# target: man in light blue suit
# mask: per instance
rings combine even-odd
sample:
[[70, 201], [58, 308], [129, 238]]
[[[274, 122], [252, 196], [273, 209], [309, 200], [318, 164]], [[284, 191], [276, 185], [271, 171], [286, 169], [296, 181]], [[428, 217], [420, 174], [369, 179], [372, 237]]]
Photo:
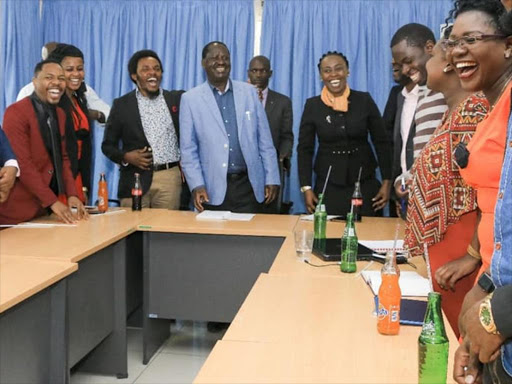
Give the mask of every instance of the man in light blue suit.
[[228, 210], [234, 212], [256, 213], [260, 211], [263, 204], [269, 204], [276, 198], [280, 183], [277, 157], [265, 112], [254, 87], [246, 83], [230, 80], [230, 53], [224, 43], [216, 41], [208, 44], [202, 50], [202, 64], [208, 78], [207, 82], [186, 92], [181, 98], [180, 123], [180, 134], [181, 164], [193, 196], [194, 207], [198, 210]]

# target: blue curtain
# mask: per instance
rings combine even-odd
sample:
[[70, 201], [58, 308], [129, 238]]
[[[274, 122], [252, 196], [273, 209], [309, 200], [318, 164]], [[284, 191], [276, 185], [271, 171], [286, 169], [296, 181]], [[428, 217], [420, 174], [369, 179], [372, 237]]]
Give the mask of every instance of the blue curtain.
[[[56, 41], [75, 45], [83, 51], [85, 58], [86, 82], [95, 89], [99, 96], [109, 104], [116, 98], [134, 89], [127, 70], [128, 60], [135, 51], [142, 49], [154, 49], [162, 60], [164, 71], [162, 85], [163, 89], [189, 89], [205, 81], [204, 71], [201, 66], [201, 52], [204, 45], [210, 41], [217, 40], [223, 41], [231, 49], [232, 79], [245, 79], [248, 63], [253, 54], [254, 36], [254, 13], [252, 0], [233, 1], [227, 0], [178, 0], [174, 1], [156, 0], [127, 1], [123, 0], [44, 0], [42, 20], [44, 26], [43, 41]], [[118, 167], [103, 156], [100, 148], [103, 135], [103, 127], [96, 125], [94, 129], [94, 173], [92, 199], [96, 201], [99, 172], [106, 172], [110, 198], [117, 198]], [[40, 44], [36, 51], [40, 52]]]
[[[298, 140], [298, 130], [305, 100], [320, 93], [322, 85], [317, 68], [317, 63], [322, 54], [330, 50], [342, 51], [347, 57], [350, 65], [349, 85], [353, 89], [370, 92], [379, 107], [383, 110], [389, 91], [393, 84], [391, 74], [391, 54], [389, 46], [392, 36], [400, 26], [408, 23], [415, 22], [429, 26], [437, 36], [452, 5], [452, 0], [346, 0], [342, 1], [328, 0], [266, 0], [264, 6], [261, 43], [261, 53], [271, 59], [273, 71], [270, 87], [292, 98], [294, 117], [295, 150]], [[291, 181], [291, 194], [295, 213], [305, 211], [302, 197], [299, 189], [296, 156], [294, 151]]]
[[21, 87], [31, 81], [35, 64], [40, 60], [43, 42], [42, 33], [42, 26], [39, 11], [39, 0], [0, 0], [0, 122], [3, 121], [4, 112], [7, 106], [14, 102]]

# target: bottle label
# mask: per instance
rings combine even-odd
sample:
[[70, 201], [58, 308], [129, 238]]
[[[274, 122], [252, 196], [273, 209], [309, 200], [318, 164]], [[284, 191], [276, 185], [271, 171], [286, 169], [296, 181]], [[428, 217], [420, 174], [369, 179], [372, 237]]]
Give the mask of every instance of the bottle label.
[[352, 205], [357, 206], [362, 206], [363, 204], [363, 200], [358, 198], [354, 198], [350, 201], [352, 201]]
[[132, 196], [142, 196], [142, 191], [141, 189], [137, 189], [133, 188], [131, 192]]
[[382, 320], [387, 317], [389, 313], [387, 309], [381, 304], [379, 304], [378, 315], [378, 319], [381, 320]]
[[99, 196], [98, 199], [98, 206], [103, 206], [105, 203], [105, 201], [103, 197], [101, 196]]
[[347, 235], [350, 236], [355, 236], [355, 232], [354, 228], [349, 228], [347, 232]]
[[399, 320], [399, 308], [396, 306], [392, 305], [389, 309], [387, 308], [383, 305], [379, 303], [378, 316], [378, 320], [383, 320], [387, 317], [389, 316], [389, 321], [392, 322], [398, 322]]

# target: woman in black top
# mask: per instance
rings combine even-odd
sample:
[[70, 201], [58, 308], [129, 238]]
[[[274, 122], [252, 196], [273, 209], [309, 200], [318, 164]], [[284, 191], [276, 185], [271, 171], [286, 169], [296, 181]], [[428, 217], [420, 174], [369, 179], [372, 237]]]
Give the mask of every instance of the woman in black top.
[[[318, 195], [321, 191], [330, 165], [332, 169], [324, 198], [328, 214], [345, 214], [350, 211], [351, 198], [360, 168], [362, 166], [361, 187], [363, 198], [362, 216], [381, 216], [383, 208], [389, 199], [390, 189], [392, 144], [379, 111], [369, 93], [351, 90], [347, 84], [348, 70], [348, 61], [343, 54], [336, 52], [329, 52], [320, 59], [318, 66], [324, 86], [321, 95], [307, 99], [301, 121], [298, 148], [298, 160], [299, 178], [307, 209], [309, 213], [313, 212], [318, 201]], [[375, 170], [379, 164], [383, 181], [382, 185], [376, 178]], [[368, 132], [378, 156], [378, 163], [368, 141]], [[313, 167], [313, 158], [315, 150], [315, 138], [318, 138], [318, 149]], [[312, 172], [313, 168], [317, 177], [312, 189]]]

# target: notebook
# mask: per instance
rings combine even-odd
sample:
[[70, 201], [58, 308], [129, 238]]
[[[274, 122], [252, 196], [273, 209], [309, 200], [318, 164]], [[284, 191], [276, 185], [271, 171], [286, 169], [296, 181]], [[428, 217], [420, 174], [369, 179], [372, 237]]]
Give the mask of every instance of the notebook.
[[[422, 326], [423, 324], [427, 306], [427, 302], [421, 300], [401, 299], [400, 308], [400, 324], [405, 325], [418, 326]], [[378, 296], [374, 296], [375, 302], [375, 309], [377, 312], [379, 300]]]
[[[325, 243], [325, 248], [320, 248], [316, 242], [314, 243], [312, 253], [316, 256], [325, 261], [341, 261], [341, 238], [328, 238]], [[359, 241], [358, 246], [358, 253], [357, 260], [362, 261], [373, 260], [381, 263], [385, 263], [385, 254], [380, 254], [366, 246], [363, 241]], [[397, 263], [402, 264], [408, 262], [405, 257], [398, 255], [397, 258]]]

